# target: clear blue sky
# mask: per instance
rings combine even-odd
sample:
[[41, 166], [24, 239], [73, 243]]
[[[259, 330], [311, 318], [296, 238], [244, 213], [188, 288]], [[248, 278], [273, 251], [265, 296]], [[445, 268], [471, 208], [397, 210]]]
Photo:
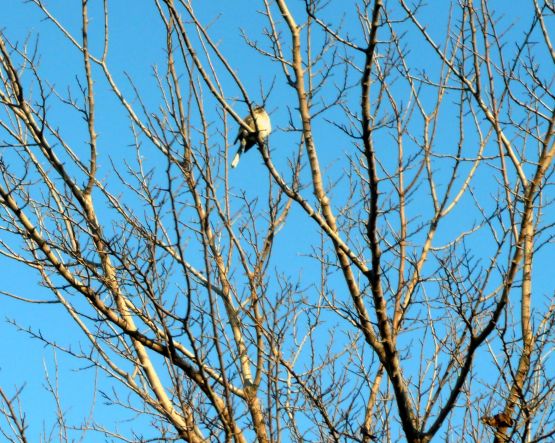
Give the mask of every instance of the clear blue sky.
[[[53, 377], [53, 351], [35, 339], [31, 339], [6, 320], [13, 319], [24, 328], [31, 327], [36, 334], [43, 333], [62, 347], [78, 345], [78, 340], [73, 340], [76, 329], [58, 305], [29, 305], [2, 297], [0, 331], [4, 344], [0, 349], [0, 385], [9, 392], [16, 386], [25, 385], [22, 395], [23, 407], [28, 414], [31, 440], [35, 439], [45, 423], [48, 430], [55, 419], [52, 400], [44, 386], [45, 367]], [[260, 14], [250, 14], [246, 20], [245, 11], [256, 2], [213, 0], [198, 3], [199, 18], [205, 23], [213, 22], [209, 30], [212, 37], [237, 71], [252, 97], [260, 101], [260, 84], [266, 91], [275, 75], [278, 81], [268, 103], [275, 130], [271, 138], [272, 155], [278, 167], [286, 171], [287, 159], [295, 150], [294, 137], [286, 131], [288, 116], [287, 108], [294, 99], [293, 91], [285, 85], [276, 64], [254, 57], [252, 49], [245, 47], [238, 34], [242, 27], [251, 35], [259, 35], [265, 23]], [[160, 33], [159, 22], [150, 2], [142, 0], [135, 2], [111, 1], [110, 6], [110, 52], [108, 60], [117, 81], [130, 90], [123, 73], [128, 73], [141, 91], [153, 91], [144, 97], [148, 105], [155, 106], [158, 97], [151, 67], [164, 61], [164, 36]], [[0, 28], [11, 41], [38, 45], [40, 57], [40, 74], [62, 92], [69, 85], [75, 86], [75, 75], [82, 77], [81, 56], [52, 25], [44, 20], [37, 8], [27, 2], [11, 0], [2, 5]], [[99, 100], [98, 128], [100, 148], [104, 150], [100, 166], [100, 176], [110, 174], [109, 157], [117, 163], [132, 154], [130, 126], [121, 111], [114, 112], [114, 102], [105, 83], [100, 81], [95, 85]], [[71, 359], [58, 352], [58, 364], [63, 375], [59, 380], [63, 404], [69, 417], [78, 421], [85, 415], [93, 393], [93, 370], [80, 371], [86, 363]], [[315, 272], [314, 264], [302, 255], [310, 252], [306, 238], [316, 238], [311, 223], [296, 208], [287, 226], [280, 234], [288, 242], [279, 242], [274, 253], [274, 263], [288, 263], [300, 273]], [[1, 289], [34, 299], [53, 299], [51, 295], [39, 286], [36, 276], [20, 266], [0, 257]], [[323, 164], [332, 169], [342, 153], [352, 149], [331, 125], [323, 118], [317, 121], [316, 140]], [[244, 191], [251, 196], [255, 196], [262, 180], [266, 183], [266, 174], [256, 169], [261, 160], [256, 152], [241, 159], [241, 167], [231, 179], [235, 192]], [[59, 20], [79, 37], [80, 9], [78, 2], [51, 2], [53, 11]], [[53, 112], [65, 136], [77, 146], [84, 143], [83, 122], [55, 107]], [[513, 20], [515, 27], [510, 31], [517, 38], [528, 24], [514, 8], [522, 8], [523, 16], [529, 2], [516, 2], [507, 23]], [[443, 32], [447, 10], [445, 4], [442, 11], [426, 12], [430, 33]], [[100, 49], [99, 23], [101, 19], [95, 2], [91, 2], [93, 52]], [[103, 422], [125, 418], [116, 415], [98, 399], [96, 421]], [[408, 59], [421, 62], [431, 55], [422, 45], [414, 44]], [[538, 259], [535, 272], [549, 274], [553, 256], [547, 251], [542, 251], [546, 260]], [[540, 294], [548, 295], [554, 286], [548, 279], [539, 279], [535, 287]], [[446, 122], [439, 139], [448, 144], [456, 128]], [[345, 12], [345, 28], [358, 26], [350, 10]], [[452, 217], [454, 228], [458, 219], [466, 217], [464, 204]], [[336, 180], [343, 175], [344, 164], [331, 175]], [[480, 243], [473, 243], [478, 255], [487, 255]], [[450, 236], [453, 232], [446, 228], [439, 238]], [[110, 386], [104, 375], [100, 375], [101, 385]], [[238, 112], [243, 113], [247, 107], [237, 102]], [[477, 177], [489, 184], [490, 177]], [[303, 2], [291, 2], [294, 6], [294, 10]], [[218, 122], [216, 109], [211, 116]], [[230, 130], [233, 134], [237, 128], [233, 123]], [[341, 187], [339, 193], [347, 191]]]

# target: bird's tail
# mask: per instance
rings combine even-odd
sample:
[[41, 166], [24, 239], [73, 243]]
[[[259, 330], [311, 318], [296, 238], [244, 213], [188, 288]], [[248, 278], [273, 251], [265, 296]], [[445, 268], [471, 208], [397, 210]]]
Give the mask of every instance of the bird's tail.
[[238, 165], [242, 151], [242, 147], [240, 147], [236, 153], [231, 163], [231, 167], [234, 168]]

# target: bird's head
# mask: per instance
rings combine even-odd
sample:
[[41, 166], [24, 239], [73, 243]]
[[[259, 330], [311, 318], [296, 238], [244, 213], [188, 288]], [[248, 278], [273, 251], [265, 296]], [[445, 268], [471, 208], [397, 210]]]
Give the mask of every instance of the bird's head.
[[254, 114], [259, 114], [264, 113], [266, 112], [264, 108], [263, 107], [259, 105], [254, 105], [252, 109]]

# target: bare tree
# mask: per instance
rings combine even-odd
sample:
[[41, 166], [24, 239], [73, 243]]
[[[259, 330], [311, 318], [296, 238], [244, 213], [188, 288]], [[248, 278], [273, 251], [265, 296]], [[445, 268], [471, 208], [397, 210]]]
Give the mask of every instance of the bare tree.
[[[552, 1], [529, 0], [518, 6], [464, 0], [446, 5], [361, 0], [347, 2], [262, 0], [254, 17], [253, 5], [239, 5], [246, 30], [229, 35], [224, 16], [214, 22], [204, 19], [204, 8], [186, 0], [156, 0], [149, 6], [155, 32], [165, 44], [161, 60], [142, 78], [112, 60], [111, 4], [82, 0], [80, 26], [60, 20], [46, 0], [29, 1], [68, 44], [67, 57], [78, 55], [80, 71], [63, 86], [41, 71], [41, 44], [13, 40], [9, 24], [0, 35], [1, 253], [34, 271], [82, 333], [78, 347], [49, 340], [47, 333], [26, 332], [96, 369], [117, 382], [111, 394], [98, 387], [116, 409], [128, 409], [151, 419], [151, 427], [133, 429], [129, 436], [95, 420], [59, 425], [67, 431], [98, 432], [121, 441], [409, 441], [550, 441], [555, 434], [553, 335], [555, 304], [551, 274], [555, 215], [553, 193], [555, 50], [551, 42], [555, 11]], [[236, 131], [249, 131], [256, 102], [269, 112], [274, 130], [267, 141], [259, 133], [257, 146], [233, 172], [229, 168]], [[24, 442], [28, 418], [14, 408], [16, 401], [0, 391], [8, 434]], [[105, 136], [117, 124], [126, 145], [117, 149]], [[232, 47], [251, 52], [247, 62], [219, 41], [221, 31]], [[39, 300], [3, 291], [4, 295], [30, 304]], [[49, 383], [56, 399], [64, 395]]]

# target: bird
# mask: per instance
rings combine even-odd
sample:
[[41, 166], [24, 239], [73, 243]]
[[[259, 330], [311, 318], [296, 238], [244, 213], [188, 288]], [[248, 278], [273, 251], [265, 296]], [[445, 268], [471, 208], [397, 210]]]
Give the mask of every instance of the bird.
[[240, 127], [234, 143], [240, 142], [240, 145], [231, 163], [231, 167], [234, 168], [238, 165], [241, 155], [257, 143], [258, 137], [259, 135], [261, 140], [265, 140], [272, 130], [269, 116], [263, 107], [259, 106], [255, 106], [252, 110], [252, 114], [250, 114], [243, 119], [248, 128]]
[[481, 421], [485, 424], [498, 429], [501, 428], [508, 428], [513, 426], [515, 422], [511, 416], [505, 412], [501, 412], [493, 416], [485, 416], [481, 417]]

